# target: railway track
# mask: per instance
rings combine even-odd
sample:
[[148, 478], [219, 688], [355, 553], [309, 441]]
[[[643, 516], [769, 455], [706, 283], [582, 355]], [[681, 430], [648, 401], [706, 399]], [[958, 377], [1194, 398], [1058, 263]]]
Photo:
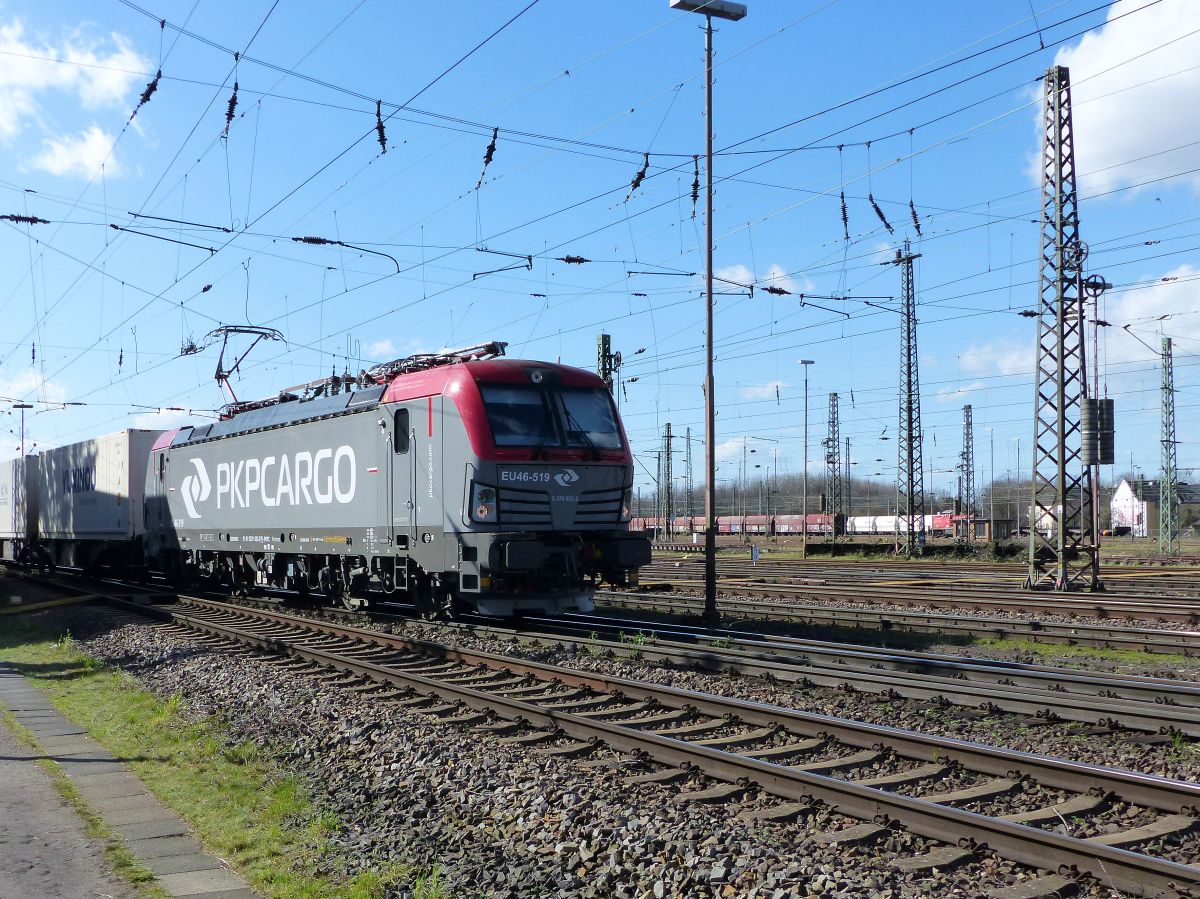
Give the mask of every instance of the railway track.
[[[1191, 626], [1200, 625], [1200, 599], [1145, 598], [1129, 595], [1097, 594], [1048, 594], [1008, 589], [920, 584], [832, 583], [818, 579], [799, 579], [798, 583], [773, 582], [766, 577], [743, 578], [725, 577], [718, 584], [724, 592], [738, 595], [807, 601], [832, 600], [961, 609], [975, 612], [988, 611], [1162, 622]], [[677, 572], [658, 575], [651, 569], [641, 580], [643, 587], [703, 592], [703, 582]]]
[[[424, 711], [445, 723], [481, 728], [547, 755], [585, 759], [606, 746], [651, 769], [631, 776], [636, 781], [670, 783], [699, 770], [718, 784], [679, 796], [684, 801], [731, 801], [756, 792], [773, 800], [746, 812], [760, 818], [787, 819], [823, 803], [862, 824], [815, 836], [822, 843], [870, 840], [897, 826], [944, 844], [897, 863], [913, 872], [969, 861], [988, 851], [1047, 872], [1025, 896], [1070, 887], [1077, 877], [1088, 877], [1132, 895], [1200, 895], [1200, 869], [1190, 864], [1189, 832], [1200, 826], [1200, 786], [1155, 777], [564, 668], [202, 599], [184, 598], [177, 606], [151, 608], [118, 601], [120, 608], [288, 659], [284, 664], [313, 665], [341, 673], [346, 686]], [[965, 805], [984, 809], [998, 797], [1013, 797], [1018, 810], [997, 816], [971, 811]], [[884, 759], [891, 773], [863, 779], [855, 773]], [[1068, 820], [1087, 837], [1067, 835], [1048, 828]], [[1126, 804], [1137, 812], [1104, 819], [1109, 809]]]
[[[718, 576], [723, 580], [764, 584], [783, 584], [830, 587], [867, 586], [879, 588], [923, 588], [953, 593], [962, 590], [1046, 602], [1048, 595], [1023, 590], [1026, 568], [1003, 564], [898, 562], [891, 564], [860, 562], [834, 563], [806, 561], [761, 559], [756, 564], [737, 558], [718, 561]], [[1200, 571], [1190, 568], [1145, 570], [1107, 569], [1101, 577], [1108, 590], [1101, 596], [1106, 602], [1125, 601], [1143, 602], [1149, 597], [1160, 599], [1165, 596], [1184, 601], [1200, 597]], [[702, 579], [699, 561], [695, 558], [673, 559], [659, 558], [641, 570], [643, 578], [670, 580], [681, 576], [689, 580]]]
[[[806, 625], [837, 628], [862, 628], [885, 632], [898, 630], [945, 635], [949, 639], [1006, 639], [1191, 656], [1200, 653], [1200, 630], [1170, 630], [1113, 625], [1071, 624], [1033, 619], [964, 616], [930, 612], [912, 612], [841, 607], [805, 603], [721, 597], [719, 605], [724, 614], [738, 618], [801, 623]], [[620, 591], [599, 591], [596, 596], [597, 606], [644, 610], [660, 614], [697, 616], [703, 611], [703, 599], [694, 595], [639, 593]]]
[[[725, 607], [735, 602], [746, 606], [748, 598], [804, 603], [837, 602], [890, 606], [956, 609], [974, 614], [990, 612], [1020, 615], [1049, 615], [1062, 618], [1081, 617], [1105, 620], [1142, 621], [1189, 627], [1200, 627], [1200, 600], [1177, 602], [1160, 600], [1114, 599], [1093, 594], [1085, 598], [1075, 595], [1050, 597], [1034, 594], [1015, 594], [1010, 591], [957, 590], [951, 591], [876, 585], [788, 584], [743, 580], [724, 580], [718, 585], [723, 594], [719, 602]], [[703, 583], [676, 576], [669, 579], [647, 578], [642, 580], [642, 589], [651, 592], [658, 590], [702, 595]], [[601, 591], [606, 596], [613, 591]]]
[[[983, 714], [1009, 713], [1039, 723], [1063, 720], [1096, 725], [1092, 733], [1135, 731], [1155, 737], [1132, 737], [1139, 742], [1168, 742], [1177, 735], [1200, 738], [1200, 684], [1171, 678], [1087, 672], [1076, 669], [817, 640], [728, 629], [711, 629], [684, 624], [572, 614], [553, 618], [531, 617], [509, 624], [478, 616], [466, 621], [440, 622], [439, 628], [468, 637], [484, 637], [650, 661], [668, 667], [744, 675], [876, 695], [882, 701], [903, 698], [974, 709]], [[321, 620], [367, 621], [385, 625], [410, 618], [385, 611], [358, 612], [319, 607], [315, 611]], [[237, 606], [270, 611], [280, 611], [279, 601], [244, 599], [232, 602]]]
[[1200, 684], [1170, 679], [1116, 674], [1094, 674], [1074, 669], [813, 641], [728, 630], [712, 631], [677, 625], [648, 626], [643, 622], [573, 614], [563, 619], [526, 619], [518, 628], [477, 623], [445, 623], [450, 632], [585, 649], [589, 652], [637, 658], [672, 667], [773, 678], [780, 681], [874, 694], [884, 700], [900, 697], [978, 709], [985, 714], [1010, 713], [1040, 721], [1069, 720], [1095, 725], [1102, 731], [1124, 729], [1159, 735], [1166, 741], [1175, 733], [1200, 738]]

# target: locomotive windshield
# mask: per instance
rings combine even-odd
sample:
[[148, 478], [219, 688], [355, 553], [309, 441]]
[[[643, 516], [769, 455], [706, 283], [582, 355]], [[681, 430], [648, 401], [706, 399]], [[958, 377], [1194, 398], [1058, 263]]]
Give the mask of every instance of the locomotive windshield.
[[509, 384], [479, 384], [496, 446], [566, 447], [596, 449], [620, 449], [622, 444], [613, 404], [607, 392], [597, 388], [579, 388]]

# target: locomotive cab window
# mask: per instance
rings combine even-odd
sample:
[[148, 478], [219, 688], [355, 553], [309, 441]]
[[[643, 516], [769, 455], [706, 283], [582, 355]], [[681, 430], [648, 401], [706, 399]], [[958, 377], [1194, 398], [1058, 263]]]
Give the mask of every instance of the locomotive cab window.
[[165, 471], [165, 453], [160, 453], [158, 459], [158, 479], [160, 483], [164, 481]]
[[496, 446], [530, 446], [561, 445], [543, 389], [532, 386], [509, 384], [481, 384], [480, 389]]
[[409, 420], [409, 409], [400, 409], [394, 413], [394, 433], [393, 437], [394, 453], [399, 454], [408, 453], [410, 435]]
[[608, 393], [602, 389], [582, 388], [563, 388], [556, 393], [562, 410], [568, 446], [598, 449], [620, 449], [622, 445], [621, 438], [612, 401]]
[[480, 389], [495, 444], [499, 446], [571, 447], [598, 450], [621, 449], [622, 441], [615, 410], [610, 396], [604, 389], [480, 383]]

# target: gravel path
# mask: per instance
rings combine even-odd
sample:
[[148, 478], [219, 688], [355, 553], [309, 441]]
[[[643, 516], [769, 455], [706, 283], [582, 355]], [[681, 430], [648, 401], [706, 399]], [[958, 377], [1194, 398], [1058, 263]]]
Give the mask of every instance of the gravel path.
[[0, 781], [4, 796], [0, 813], [0, 899], [99, 899], [104, 896], [125, 899], [136, 895], [132, 890], [107, 872], [101, 846], [86, 835], [84, 824], [77, 813], [57, 794], [48, 775], [34, 763], [41, 755], [18, 741], [7, 727], [0, 725]]
[[[107, 624], [103, 610], [80, 609], [60, 614], [91, 653], [134, 673], [161, 696], [182, 693], [190, 710], [223, 718], [234, 740], [252, 739], [274, 754], [284, 767], [308, 775], [320, 802], [337, 813], [341, 825], [330, 867], [354, 871], [392, 861], [441, 866], [453, 895], [599, 897], [650, 899], [657, 897], [872, 897], [978, 896], [1032, 874], [990, 856], [949, 872], [902, 874], [893, 867], [894, 859], [925, 852], [930, 844], [903, 831], [864, 846], [826, 846], [813, 841], [817, 834], [858, 823], [821, 809], [795, 823], [756, 823], [737, 818], [744, 809], [770, 805], [774, 800], [752, 794], [740, 805], [705, 805], [680, 799], [678, 793], [707, 783], [668, 787], [626, 783], [627, 769], [603, 749], [584, 764], [545, 757], [497, 737], [438, 722], [415, 711], [331, 686], [320, 678], [294, 673], [242, 653], [218, 650], [152, 626]], [[574, 663], [597, 670], [636, 670], [604, 660], [575, 657]], [[908, 763], [884, 757], [878, 764], [883, 772]], [[1084, 895], [1120, 895], [1092, 885]], [[412, 632], [434, 635], [438, 628], [413, 625]]]

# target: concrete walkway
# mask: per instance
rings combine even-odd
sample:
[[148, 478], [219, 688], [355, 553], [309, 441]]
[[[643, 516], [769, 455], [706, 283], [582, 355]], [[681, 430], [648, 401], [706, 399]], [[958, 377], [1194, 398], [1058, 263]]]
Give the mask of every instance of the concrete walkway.
[[[24, 792], [9, 789], [7, 775], [2, 781], [7, 787], [0, 791], [0, 819], [7, 819], [0, 835], [0, 845], [39, 846], [40, 852], [57, 850], [55, 836], [69, 834], [57, 864], [46, 864], [39, 857], [24, 867], [24, 875], [42, 879], [21, 894], [44, 896], [132, 895], [132, 889], [113, 886], [112, 879], [101, 872], [81, 872], [69, 856], [80, 837], [86, 845], [81, 819], [55, 793], [48, 777], [34, 762], [39, 758], [49, 758], [60, 766], [88, 804], [128, 846], [142, 864], [157, 876], [159, 886], [172, 896], [205, 899], [256, 899], [245, 880], [202, 849], [178, 815], [154, 798], [126, 766], [58, 712], [46, 696], [11, 667], [0, 663], [0, 701], [37, 739], [42, 755], [19, 744], [1, 726], [0, 762], [31, 789], [52, 795], [61, 808], [47, 810], [50, 816], [28, 814]], [[96, 882], [80, 883], [80, 878], [90, 877]], [[0, 885], [0, 898], [8, 896]]]

